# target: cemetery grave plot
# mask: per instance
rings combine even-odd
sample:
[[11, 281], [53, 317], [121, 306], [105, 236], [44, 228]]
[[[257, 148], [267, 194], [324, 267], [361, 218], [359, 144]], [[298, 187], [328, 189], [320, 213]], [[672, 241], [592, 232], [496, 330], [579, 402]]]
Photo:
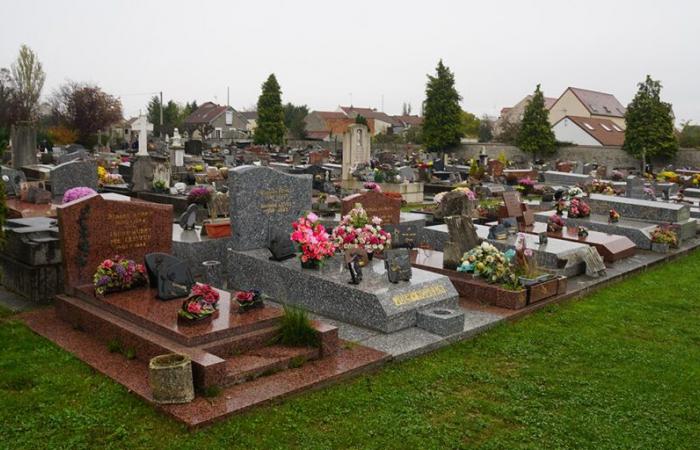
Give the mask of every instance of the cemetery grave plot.
[[[192, 403], [177, 405], [157, 405], [162, 410], [191, 427], [201, 426], [261, 403], [368, 369], [384, 362], [389, 357], [384, 353], [361, 346], [345, 346], [338, 336], [337, 328], [318, 322], [312, 322], [317, 345], [293, 347], [277, 344], [283, 316], [282, 309], [266, 306], [242, 313], [228, 291], [219, 290], [219, 308], [208, 320], [188, 324], [177, 317], [184, 297], [166, 301], [157, 298], [157, 289], [146, 286], [96, 296], [93, 274], [98, 264], [115, 254], [137, 261], [144, 261], [145, 255], [155, 252], [170, 253], [172, 243], [170, 234], [161, 230], [170, 227], [173, 207], [132, 200], [109, 200], [97, 194], [60, 206], [58, 210], [66, 288], [67, 293], [56, 296], [53, 310], [43, 310], [32, 326], [38, 333], [47, 337], [150, 402], [154, 402], [148, 383], [148, 360], [158, 355], [173, 353], [185, 355], [192, 360], [194, 386], [199, 393], [222, 389], [221, 394], [211, 400], [198, 395]], [[121, 359], [115, 360], [109, 349], [118, 350]]]

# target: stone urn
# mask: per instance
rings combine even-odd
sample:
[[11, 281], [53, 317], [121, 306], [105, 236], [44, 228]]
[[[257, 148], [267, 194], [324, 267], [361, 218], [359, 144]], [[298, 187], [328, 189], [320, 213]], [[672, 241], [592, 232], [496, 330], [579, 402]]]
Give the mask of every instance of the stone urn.
[[149, 365], [149, 382], [151, 387], [154, 400], [158, 403], [164, 404], [187, 403], [194, 399], [194, 391], [192, 370], [190, 358], [184, 355], [174, 353], [157, 356], [151, 359]]

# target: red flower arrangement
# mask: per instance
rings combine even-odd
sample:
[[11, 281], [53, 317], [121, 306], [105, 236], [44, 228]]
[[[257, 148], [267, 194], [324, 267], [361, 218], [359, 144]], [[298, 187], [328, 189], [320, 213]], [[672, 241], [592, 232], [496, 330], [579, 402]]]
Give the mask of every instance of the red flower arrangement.
[[590, 207], [584, 201], [579, 198], [575, 198], [570, 201], [568, 212], [568, 217], [573, 218], [582, 218], [590, 216]]
[[565, 225], [565, 223], [561, 216], [556, 214], [552, 214], [548, 219], [547, 226], [547, 232], [558, 232], [562, 230]]
[[183, 303], [181, 308], [178, 312], [178, 316], [189, 321], [197, 321], [212, 316], [217, 309], [218, 301], [220, 297], [219, 293], [209, 285], [197, 283], [192, 287], [190, 295]]
[[614, 208], [609, 210], [609, 222], [612, 223], [617, 223], [621, 216]]
[[244, 291], [237, 291], [235, 294], [235, 298], [239, 305], [239, 311], [244, 312], [250, 309], [262, 307], [264, 306], [263, 302], [263, 298], [259, 290], [255, 289]]
[[319, 218], [315, 213], [310, 213], [305, 216], [300, 218], [292, 224], [293, 230], [290, 237], [291, 240], [299, 244], [301, 253], [300, 258], [303, 263], [311, 262], [320, 263], [327, 257], [331, 257], [335, 254], [336, 248], [324, 226], [319, 223]]

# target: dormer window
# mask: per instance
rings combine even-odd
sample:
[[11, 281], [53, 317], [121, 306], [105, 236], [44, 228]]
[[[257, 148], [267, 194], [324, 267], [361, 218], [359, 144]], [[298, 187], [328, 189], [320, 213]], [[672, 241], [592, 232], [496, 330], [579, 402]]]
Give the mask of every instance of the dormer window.
[[592, 131], [596, 129], [593, 126], [586, 122], [583, 122], [585, 127]]

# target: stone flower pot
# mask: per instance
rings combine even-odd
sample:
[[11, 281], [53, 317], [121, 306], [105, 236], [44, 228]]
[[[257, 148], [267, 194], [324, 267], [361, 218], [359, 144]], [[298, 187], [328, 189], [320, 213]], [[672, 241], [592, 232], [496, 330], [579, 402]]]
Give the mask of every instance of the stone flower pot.
[[181, 403], [188, 403], [194, 399], [194, 389], [191, 362], [190, 358], [184, 355], [174, 353], [157, 356], [151, 359], [149, 365], [149, 382], [151, 387], [154, 400], [158, 403], [166, 404]]

